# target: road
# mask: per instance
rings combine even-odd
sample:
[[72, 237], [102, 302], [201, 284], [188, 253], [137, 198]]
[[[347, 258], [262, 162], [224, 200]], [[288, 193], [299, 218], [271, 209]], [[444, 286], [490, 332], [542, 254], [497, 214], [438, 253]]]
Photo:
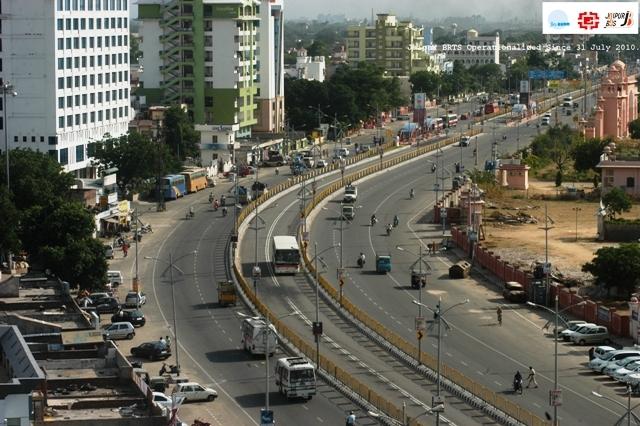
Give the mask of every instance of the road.
[[[427, 258], [432, 271], [422, 298], [424, 304], [434, 308], [441, 297], [444, 309], [467, 298], [471, 302], [447, 313], [446, 318], [452, 326], [444, 339], [443, 362], [459, 370], [472, 379], [510, 398], [542, 417], [549, 411], [548, 392], [553, 386], [553, 340], [544, 336], [541, 328], [547, 319], [521, 305], [505, 305], [497, 287], [486, 282], [481, 275], [474, 274], [469, 280], [448, 280], [448, 268], [458, 257], [449, 253]], [[442, 237], [441, 226], [430, 224], [428, 218], [435, 199], [435, 175], [430, 173], [429, 160], [424, 159], [418, 167], [402, 167], [358, 184], [360, 213], [353, 223], [345, 228], [343, 252], [348, 275], [344, 289], [346, 296], [406, 339], [415, 340], [414, 317], [418, 315], [418, 307], [411, 302], [419, 297], [416, 290], [411, 289], [409, 268], [416, 261], [419, 242], [439, 241]], [[614, 399], [620, 396], [613, 387], [593, 378], [584, 365], [587, 359], [586, 349], [561, 343], [559, 359], [559, 382], [563, 392], [563, 406], [558, 410], [561, 424], [613, 424], [619, 417], [619, 410], [615, 405], [591, 395], [593, 389]], [[311, 226], [311, 241], [322, 247], [330, 246], [341, 239], [335, 223], [335, 215], [329, 210], [323, 210]], [[498, 151], [515, 152], [517, 131], [522, 145], [538, 132], [535, 126], [522, 126], [518, 129], [498, 125], [495, 130]], [[524, 375], [529, 364], [537, 370], [540, 388], [525, 390], [524, 396], [512, 395], [511, 384], [513, 375], [518, 368]], [[473, 167], [472, 148], [446, 148], [441, 159], [450, 171], [461, 158], [467, 169]], [[377, 275], [372, 272], [375, 253], [391, 253], [393, 260], [393, 272], [386, 275]], [[478, 137], [479, 165], [490, 157], [494, 136], [492, 131]], [[435, 357], [437, 345], [433, 328], [423, 343], [423, 349]], [[395, 214], [399, 215], [401, 225], [388, 238], [381, 224], [390, 223]], [[339, 266], [339, 249], [324, 257], [329, 271]], [[362, 272], [355, 267], [355, 260], [362, 250], [370, 261]], [[500, 303], [505, 311], [503, 327], [498, 327], [495, 311]], [[381, 223], [374, 227], [368, 226], [369, 217], [374, 211]], [[416, 199], [408, 200], [409, 188], [416, 188]], [[431, 314], [424, 308], [422, 314], [430, 319]], [[335, 207], [339, 205], [337, 199], [328, 204]], [[397, 250], [399, 244], [405, 251]]]

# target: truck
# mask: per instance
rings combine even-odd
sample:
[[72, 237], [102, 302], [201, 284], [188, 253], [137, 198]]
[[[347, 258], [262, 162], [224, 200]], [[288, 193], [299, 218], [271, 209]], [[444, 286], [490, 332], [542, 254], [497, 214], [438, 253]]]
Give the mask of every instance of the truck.
[[277, 336], [275, 328], [272, 324], [269, 324], [269, 328], [267, 330], [267, 325], [264, 319], [260, 317], [250, 317], [243, 320], [241, 329], [242, 335], [242, 342], [244, 349], [253, 355], [266, 355], [267, 349], [268, 346], [268, 355], [272, 356], [275, 352], [277, 344]]
[[351, 184], [347, 184], [345, 188], [344, 196], [343, 201], [345, 203], [355, 203], [357, 199], [357, 193], [358, 195], [357, 187]]
[[287, 398], [305, 398], [309, 400], [316, 394], [317, 389], [315, 369], [309, 361], [302, 357], [288, 357], [278, 359], [275, 368], [275, 379], [279, 392]]
[[232, 281], [219, 281], [217, 289], [218, 295], [218, 302], [220, 306], [236, 305], [237, 301], [237, 296], [236, 292], [235, 287]]
[[389, 255], [376, 255], [376, 263], [375, 261], [376, 268], [376, 272], [379, 273], [385, 274], [389, 272], [391, 272], [391, 256]]

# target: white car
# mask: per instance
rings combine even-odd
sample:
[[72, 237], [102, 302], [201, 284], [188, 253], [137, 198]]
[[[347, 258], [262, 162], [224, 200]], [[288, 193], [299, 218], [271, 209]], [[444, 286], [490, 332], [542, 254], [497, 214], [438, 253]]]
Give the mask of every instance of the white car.
[[116, 322], [111, 324], [103, 330], [103, 337], [109, 340], [126, 339], [131, 340], [135, 335], [135, 330], [133, 326], [130, 322]]
[[606, 353], [617, 350], [616, 349], [616, 348], [609, 346], [599, 346], [595, 348], [594, 352], [594, 356], [597, 358], [602, 358]]
[[589, 328], [595, 327], [598, 325], [591, 323], [585, 323], [583, 324], [579, 324], [573, 325], [566, 329], [560, 332], [559, 336], [565, 341], [570, 341], [571, 337], [579, 331], [585, 331]]
[[640, 360], [640, 356], [633, 356], [624, 358], [617, 361], [608, 365], [603, 371], [603, 373], [611, 377], [612, 377], [614, 373], [618, 370], [623, 368], [639, 360]]
[[588, 363], [588, 367], [594, 371], [602, 373], [605, 368], [617, 361], [621, 359], [626, 358], [633, 356], [640, 356], [640, 351], [621, 350], [613, 351], [608, 353], [601, 358], [595, 358]]
[[184, 383], [180, 383], [175, 386], [173, 390], [172, 395], [180, 396], [185, 398], [185, 401], [200, 401], [204, 400], [208, 401], [212, 401], [216, 399], [218, 395], [217, 391], [213, 389], [205, 387], [197, 383], [193, 382], [186, 382]]
[[[161, 392], [153, 392], [153, 402], [157, 405], [169, 408], [172, 408], [173, 400], [172, 396], [168, 396]], [[176, 396], [175, 401], [176, 399], [176, 406], [179, 406], [184, 400], [184, 398], [180, 396]]]
[[322, 159], [318, 159], [316, 163], [316, 168], [323, 168], [328, 166], [328, 164], [327, 160]]
[[627, 376], [640, 372], [640, 360], [636, 360], [630, 362], [625, 366], [617, 370], [610, 375], [613, 379], [617, 381], [622, 383], [626, 382]]

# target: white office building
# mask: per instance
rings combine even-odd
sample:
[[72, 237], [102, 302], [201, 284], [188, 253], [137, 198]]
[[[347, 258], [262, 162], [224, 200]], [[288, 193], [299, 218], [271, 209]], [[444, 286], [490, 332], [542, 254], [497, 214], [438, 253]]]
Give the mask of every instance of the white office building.
[[471, 29], [466, 32], [465, 44], [461, 45], [461, 49], [447, 49], [445, 52], [447, 61], [458, 61], [467, 68], [473, 65], [500, 64], [500, 38], [498, 33], [490, 36], [480, 36], [476, 30]]
[[126, 134], [131, 113], [129, 97], [129, 0], [17, 0], [1, 2], [2, 14], [0, 61], [0, 78], [14, 86], [17, 96], [6, 97], [6, 123], [2, 120], [1, 133], [7, 131], [10, 149], [26, 148], [48, 153], [59, 161], [67, 171], [74, 172], [77, 177], [93, 178], [96, 170], [90, 165], [91, 143], [102, 139], [107, 134], [114, 137]]

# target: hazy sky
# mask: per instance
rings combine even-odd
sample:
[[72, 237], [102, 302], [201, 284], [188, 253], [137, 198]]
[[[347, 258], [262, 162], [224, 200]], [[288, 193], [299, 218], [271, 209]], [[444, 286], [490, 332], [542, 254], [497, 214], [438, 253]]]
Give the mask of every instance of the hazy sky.
[[373, 7], [375, 13], [389, 12], [404, 17], [413, 17], [430, 20], [451, 16], [470, 16], [475, 14], [482, 15], [489, 21], [495, 21], [516, 16], [526, 19], [531, 17], [533, 10], [537, 16], [541, 13], [541, 0], [397, 0], [324, 0], [320, 1], [302, 0], [284, 0], [285, 6], [285, 18], [292, 19], [306, 17], [314, 18], [319, 14], [343, 14], [350, 18], [369, 18]]

